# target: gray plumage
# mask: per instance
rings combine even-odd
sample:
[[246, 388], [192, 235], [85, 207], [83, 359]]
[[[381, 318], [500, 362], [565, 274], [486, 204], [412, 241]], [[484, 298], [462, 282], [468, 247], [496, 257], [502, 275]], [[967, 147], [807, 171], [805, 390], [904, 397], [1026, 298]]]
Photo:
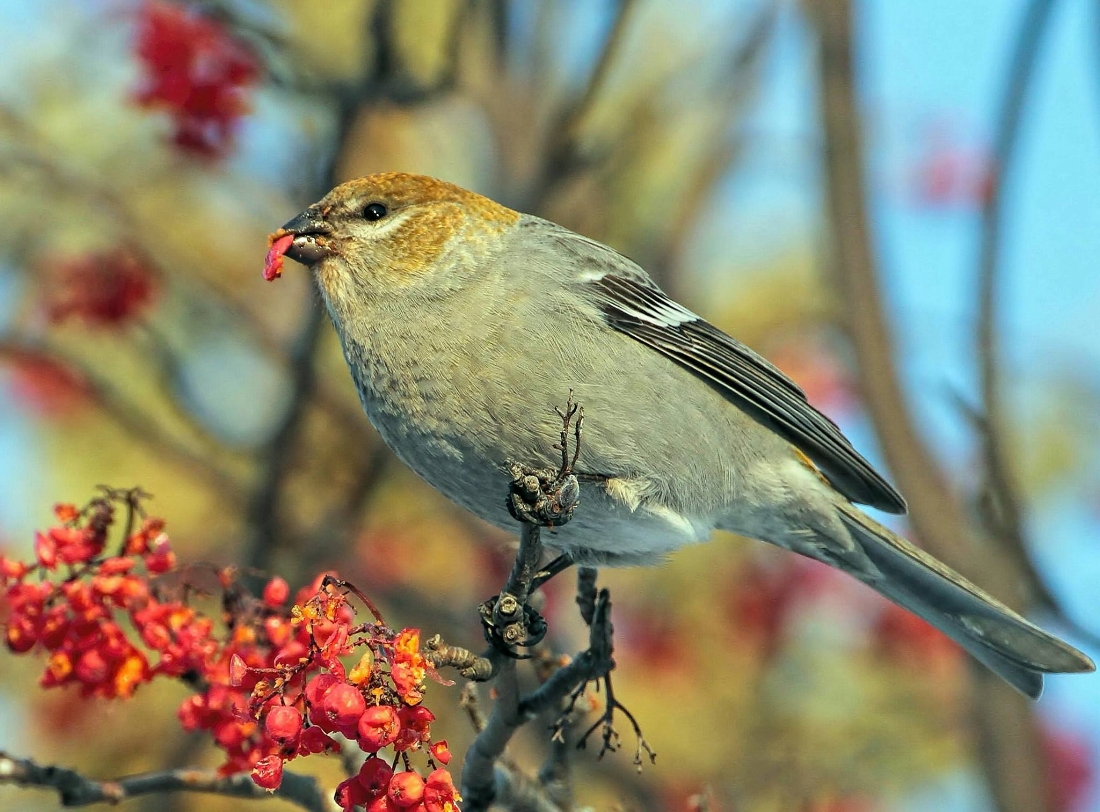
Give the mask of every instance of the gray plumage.
[[[1020, 691], [1037, 698], [1044, 673], [1093, 670], [1090, 658], [1041, 630], [853, 506], [854, 501], [904, 513], [904, 500], [785, 375], [755, 353], [665, 296], [639, 266], [605, 246], [538, 218], [524, 216], [488, 236], [476, 230], [449, 235], [429, 274], [401, 276], [397, 285], [385, 266], [395, 243], [371, 247], [410, 224], [418, 204], [384, 197], [395, 176], [379, 186], [364, 178], [352, 191], [337, 189], [307, 218], [312, 224], [327, 205], [325, 228], [335, 239], [313, 263], [365, 410], [385, 440], [401, 459], [439, 491], [494, 525], [516, 529], [505, 507], [509, 460], [536, 466], [554, 465], [560, 421], [554, 411], [572, 391], [586, 415], [578, 473], [582, 475], [581, 505], [571, 523], [544, 536], [545, 543], [588, 565], [652, 565], [683, 545], [706, 540], [716, 527], [774, 544], [839, 568], [936, 626]], [[375, 198], [389, 205], [391, 222], [372, 232], [352, 214]], [[457, 189], [459, 201], [477, 197]]]

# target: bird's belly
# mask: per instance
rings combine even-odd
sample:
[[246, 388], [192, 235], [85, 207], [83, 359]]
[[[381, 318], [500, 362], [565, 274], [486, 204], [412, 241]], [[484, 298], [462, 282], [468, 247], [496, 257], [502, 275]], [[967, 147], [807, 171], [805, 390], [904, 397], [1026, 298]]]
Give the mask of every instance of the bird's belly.
[[[644, 504], [632, 509], [610, 495], [602, 482], [583, 482], [581, 490], [581, 499], [572, 520], [565, 526], [544, 531], [542, 538], [544, 545], [559, 552], [569, 553], [577, 563], [598, 566], [634, 566], [660, 563], [677, 548], [708, 538], [712, 524], [691, 521], [669, 510]], [[425, 436], [409, 427], [405, 421], [383, 410], [368, 407], [368, 414], [383, 438], [401, 460], [430, 485], [452, 501], [493, 525], [510, 532], [518, 532], [519, 525], [508, 512], [509, 478], [502, 462], [488, 459], [484, 449], [474, 447], [462, 436]]]

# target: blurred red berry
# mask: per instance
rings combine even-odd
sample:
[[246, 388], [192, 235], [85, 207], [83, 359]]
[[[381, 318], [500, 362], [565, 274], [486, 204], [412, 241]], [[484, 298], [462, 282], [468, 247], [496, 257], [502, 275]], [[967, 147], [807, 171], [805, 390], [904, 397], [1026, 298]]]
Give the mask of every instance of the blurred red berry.
[[247, 110], [247, 88], [258, 80], [259, 68], [254, 56], [218, 23], [182, 5], [164, 2], [146, 2], [139, 11], [136, 23], [135, 52], [142, 69], [142, 78], [134, 97], [140, 106], [167, 110], [174, 123], [174, 143], [184, 151], [207, 157], [222, 156], [228, 150], [238, 123]]
[[967, 143], [966, 137], [960, 134], [956, 125], [948, 120], [932, 121], [921, 136], [920, 152], [911, 171], [910, 187], [912, 200], [916, 205], [932, 209], [975, 208], [982, 205], [993, 191], [994, 174], [992, 157], [987, 146], [972, 139]]
[[917, 616], [892, 603], [884, 603], [883, 608], [871, 630], [873, 645], [887, 656], [914, 665], [927, 665], [933, 662], [951, 661], [961, 657], [961, 649], [945, 635]]
[[273, 791], [280, 786], [283, 772], [283, 760], [279, 756], [271, 755], [263, 758], [258, 761], [252, 770], [251, 776], [253, 781], [262, 788]]
[[77, 662], [76, 671], [77, 679], [89, 686], [99, 685], [105, 680], [110, 672], [110, 665], [98, 649], [90, 649], [82, 654]]
[[15, 654], [24, 653], [32, 649], [38, 640], [33, 621], [26, 617], [22, 616], [15, 618], [7, 623], [5, 637], [5, 641], [9, 649]]
[[1070, 812], [1079, 808], [1082, 801], [1095, 781], [1094, 767], [1095, 754], [1087, 741], [1070, 732], [1043, 726], [1041, 730], [1041, 741], [1046, 757], [1048, 780], [1049, 806], [1052, 812]]
[[88, 381], [75, 370], [45, 355], [30, 351], [7, 354], [11, 369], [10, 385], [13, 398], [31, 412], [45, 418], [59, 418], [69, 416], [88, 401], [92, 390]]
[[282, 577], [274, 577], [265, 586], [263, 592], [263, 599], [266, 604], [273, 608], [284, 606], [289, 597], [289, 585]]
[[116, 327], [135, 318], [152, 303], [155, 289], [151, 270], [145, 260], [125, 249], [113, 249], [54, 261], [48, 264], [49, 285], [44, 286], [46, 298], [44, 305], [47, 317], [56, 322], [77, 318], [89, 326]]

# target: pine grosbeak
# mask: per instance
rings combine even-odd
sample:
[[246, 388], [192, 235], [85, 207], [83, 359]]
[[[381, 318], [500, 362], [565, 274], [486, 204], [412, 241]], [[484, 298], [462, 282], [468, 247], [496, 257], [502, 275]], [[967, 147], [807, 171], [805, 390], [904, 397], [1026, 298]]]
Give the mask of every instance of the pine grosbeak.
[[935, 626], [1012, 685], [1032, 698], [1041, 694], [1043, 673], [1093, 671], [1090, 658], [1027, 621], [936, 560], [858, 510], [853, 502], [903, 514], [905, 501], [786, 376], [759, 355], [667, 297], [638, 265], [610, 248], [539, 218], [522, 214], [459, 187], [427, 177], [390, 172], [343, 183], [277, 231], [270, 259], [277, 266], [283, 254], [311, 268], [339, 337], [364, 410], [385, 441], [404, 462], [445, 495], [494, 525], [515, 528], [504, 501], [509, 487], [508, 461], [549, 464], [561, 423], [554, 410], [570, 389], [587, 412], [580, 462], [581, 506], [572, 521], [543, 540], [581, 565], [649, 565], [720, 528], [780, 546], [841, 569]]

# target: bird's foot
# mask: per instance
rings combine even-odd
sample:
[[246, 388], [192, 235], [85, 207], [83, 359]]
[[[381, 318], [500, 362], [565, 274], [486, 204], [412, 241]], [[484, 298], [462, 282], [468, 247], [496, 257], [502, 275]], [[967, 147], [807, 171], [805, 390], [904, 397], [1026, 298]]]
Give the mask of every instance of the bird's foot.
[[487, 600], [479, 606], [479, 611], [484, 632], [488, 642], [499, 652], [514, 659], [529, 659], [531, 655], [517, 652], [516, 648], [531, 648], [541, 642], [547, 633], [547, 624], [544, 618], [526, 602], [520, 602], [517, 597], [509, 593], [504, 592]]
[[[569, 521], [580, 501], [579, 481], [573, 472], [580, 453], [582, 427], [584, 415], [583, 408], [573, 402], [571, 390], [564, 410], [555, 408], [562, 422], [559, 442], [554, 447], [561, 452], [560, 468], [532, 468], [512, 461], [508, 467], [511, 478], [507, 507], [512, 517], [518, 521], [541, 527], [560, 527]], [[571, 455], [569, 445], [571, 433], [573, 437], [573, 450]]]

